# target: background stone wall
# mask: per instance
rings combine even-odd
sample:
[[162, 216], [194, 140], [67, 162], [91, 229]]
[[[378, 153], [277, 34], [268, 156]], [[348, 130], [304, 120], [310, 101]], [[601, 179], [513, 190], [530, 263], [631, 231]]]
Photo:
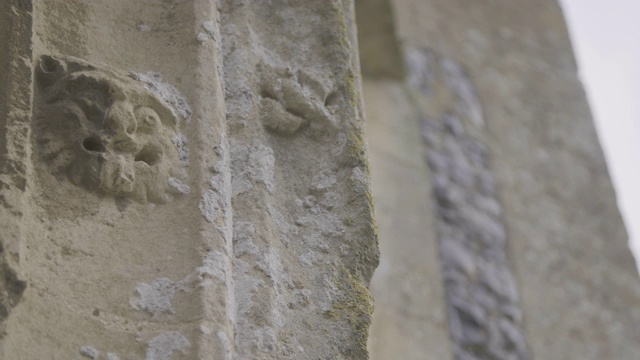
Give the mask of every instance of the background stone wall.
[[[404, 71], [404, 77], [377, 70], [365, 74], [365, 97], [371, 153], [393, 153], [388, 148], [410, 148], [414, 145], [377, 141], [381, 129], [404, 127], [403, 133], [422, 133], [424, 145], [420, 156], [430, 166], [423, 186], [433, 192], [428, 204], [434, 211], [423, 216], [435, 218], [436, 235], [427, 232], [412, 246], [413, 252], [433, 248], [437, 237], [441, 276], [435, 270], [423, 271], [423, 283], [436, 290], [444, 282], [448, 326], [450, 356], [458, 359], [511, 358], [569, 359], [638, 358], [639, 295], [638, 278], [603, 157], [577, 72], [560, 7], [555, 1], [429, 1], [391, 0], [392, 10], [382, 22], [394, 21], [397, 46], [390, 46], [387, 33], [379, 50], [405, 60], [406, 64], [388, 65]], [[401, 292], [398, 282], [384, 280], [385, 249], [408, 240], [396, 235], [381, 238], [381, 272], [375, 274], [372, 288]], [[388, 304], [389, 294], [382, 294], [378, 309], [388, 318], [405, 316], [401, 309], [413, 309], [411, 298], [397, 298]], [[374, 321], [370, 346], [372, 357], [384, 358], [378, 337], [389, 336], [383, 322]], [[384, 170], [373, 169], [373, 184], [383, 203], [392, 201], [385, 188], [392, 189], [380, 174], [393, 169], [388, 166]], [[409, 207], [397, 206], [393, 215], [378, 210], [379, 220], [417, 216]], [[373, 93], [366, 90], [369, 79], [380, 84], [380, 77], [388, 82]], [[396, 92], [394, 102], [381, 102], [377, 93]], [[360, 47], [363, 62], [377, 54], [370, 47]], [[360, 33], [364, 44], [373, 43], [374, 31]], [[410, 279], [413, 272], [402, 273], [398, 266], [396, 277]], [[359, 13], [359, 21], [368, 22], [367, 14]], [[403, 265], [402, 255], [392, 261]], [[422, 336], [423, 344], [433, 337]], [[403, 120], [409, 113], [413, 120]]]

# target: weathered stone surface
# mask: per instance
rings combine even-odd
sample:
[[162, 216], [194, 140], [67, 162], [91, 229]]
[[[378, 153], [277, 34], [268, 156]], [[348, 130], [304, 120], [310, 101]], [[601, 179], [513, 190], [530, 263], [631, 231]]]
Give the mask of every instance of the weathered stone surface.
[[[187, 164], [188, 152], [178, 126], [190, 117], [190, 110], [184, 99], [174, 87], [160, 83], [161, 76], [153, 80], [137, 74], [130, 74], [128, 78], [111, 69], [89, 64], [78, 59], [42, 55], [36, 64], [36, 88], [34, 127], [36, 171], [64, 177], [68, 180], [91, 191], [97, 191], [122, 199], [132, 199], [137, 201], [162, 203], [170, 201], [173, 195], [187, 195], [191, 189], [184, 183], [185, 173], [183, 166]], [[150, 85], [156, 91], [150, 92], [145, 87]], [[170, 91], [161, 91], [161, 87], [168, 87]]]
[[[198, 352], [215, 353], [219, 343], [197, 340], [201, 323], [211, 321], [224, 325], [224, 320], [211, 315], [202, 321], [203, 303], [199, 298], [213, 287], [224, 289], [226, 279], [209, 278], [200, 270], [208, 258], [195, 194], [189, 189], [201, 189], [194, 177], [201, 165], [196, 156], [187, 152], [186, 144], [198, 143], [197, 124], [187, 122], [189, 106], [201, 104], [191, 86], [178, 85], [178, 63], [186, 61], [195, 65], [199, 47], [186, 44], [191, 59], [165, 45], [167, 33], [130, 31], [146, 16], [148, 22], [172, 14], [172, 21], [187, 21], [195, 11], [188, 5], [158, 9], [166, 15], [141, 10], [149, 4], [121, 2], [101, 3], [48, 1], [33, 3], [34, 55], [22, 60], [34, 73], [15, 81], [19, 84], [33, 79], [33, 114], [28, 142], [29, 156], [24, 162], [31, 171], [23, 200], [28, 210], [20, 223], [25, 230], [20, 238], [20, 268], [28, 285], [17, 309], [7, 321], [2, 357], [7, 359], [96, 357], [127, 358], [167, 358], [193, 358]], [[165, 48], [161, 57], [124, 50], [138, 47]], [[188, 30], [168, 30], [171, 36], [190, 35]], [[225, 258], [221, 257], [212, 268], [224, 268]], [[125, 16], [109, 10], [108, 4], [126, 12]], [[203, 113], [201, 106], [193, 109], [193, 115], [201, 117]], [[161, 83], [158, 75], [148, 71], [160, 72], [165, 76]], [[207, 113], [216, 119], [215, 108]], [[218, 299], [216, 308], [225, 307]]]
[[377, 261], [371, 198], [368, 187], [368, 169], [363, 152], [358, 74], [351, 4], [336, 1], [292, 4], [283, 9], [257, 0], [240, 6], [236, 1], [227, 1], [222, 8], [226, 100], [233, 183], [234, 223], [243, 225], [234, 231], [244, 235], [233, 244], [236, 249], [234, 268], [238, 306], [235, 344], [239, 358], [270, 359], [326, 358], [339, 359], [366, 359], [366, 335], [373, 307], [366, 286]]
[[27, 189], [27, 179], [29, 171], [26, 161], [30, 152], [29, 146], [30, 84], [23, 79], [31, 77], [31, 70], [29, 64], [21, 59], [31, 59], [32, 52], [30, 41], [32, 34], [31, 3], [16, 1], [7, 1], [0, 4], [0, 51], [4, 54], [0, 58], [0, 84], [0, 155], [0, 355], [3, 350], [2, 338], [6, 335], [6, 323], [14, 308], [21, 301], [26, 285], [24, 272], [20, 267], [20, 252], [22, 248], [21, 240], [25, 233], [23, 222], [26, 210], [24, 199]]
[[32, 1], [15, 1], [0, 4], [0, 60], [7, 71], [0, 73], [0, 214], [0, 358], [9, 360], [89, 358], [165, 360], [188, 359], [364, 359], [372, 306], [367, 284], [377, 263], [378, 250], [362, 128], [362, 111], [353, 4], [344, 0], [310, 4], [221, 1]]
[[391, 1], [387, 0], [356, 0], [355, 4], [358, 32], [358, 41], [361, 69], [364, 76], [368, 78], [402, 80], [404, 76], [404, 61], [401, 47], [396, 36], [395, 9]]

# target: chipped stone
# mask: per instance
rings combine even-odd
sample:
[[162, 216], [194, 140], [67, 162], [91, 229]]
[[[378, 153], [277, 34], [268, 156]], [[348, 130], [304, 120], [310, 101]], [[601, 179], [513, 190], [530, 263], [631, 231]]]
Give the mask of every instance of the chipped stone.
[[160, 278], [153, 281], [151, 284], [143, 283], [138, 284], [135, 289], [138, 294], [138, 298], [134, 298], [130, 299], [130, 305], [137, 310], [143, 310], [154, 316], [163, 313], [173, 314], [175, 313], [171, 303], [176, 291], [176, 284], [168, 278]]
[[334, 173], [329, 170], [323, 170], [314, 176], [310, 188], [313, 190], [317, 190], [319, 191], [328, 189], [334, 185], [337, 181]]
[[219, 198], [218, 194], [213, 190], [206, 190], [202, 196], [199, 204], [199, 208], [203, 216], [208, 222], [213, 223], [218, 217], [220, 213], [221, 209]]
[[176, 178], [171, 177], [168, 181], [170, 186], [180, 193], [184, 195], [188, 195], [190, 192], [190, 187], [184, 183], [180, 180]]
[[171, 360], [174, 352], [180, 352], [185, 354], [187, 349], [190, 347], [190, 343], [186, 337], [179, 332], [175, 331], [163, 333], [155, 337], [147, 343], [147, 348], [145, 352], [145, 360]]
[[216, 31], [216, 27], [214, 22], [210, 20], [208, 21], [203, 22], [202, 26], [207, 33], [212, 36], [215, 36]]
[[202, 43], [206, 42], [209, 38], [208, 35], [202, 32], [199, 32], [197, 35], [197, 40]]
[[274, 177], [275, 157], [272, 149], [261, 144], [246, 146], [234, 141], [231, 144], [231, 155], [234, 160], [232, 163], [232, 167], [237, 174], [233, 180], [234, 194], [239, 194], [247, 191], [252, 188], [251, 181], [262, 183], [270, 193], [275, 189], [273, 183]]
[[95, 347], [87, 345], [80, 347], [79, 351], [82, 356], [93, 360], [98, 359], [100, 353]]
[[183, 164], [184, 165], [188, 165], [189, 159], [189, 150], [186, 145], [187, 142], [185, 136], [179, 133], [177, 135], [172, 138], [173, 142], [176, 146], [178, 149], [179, 156], [180, 160]]
[[199, 279], [203, 281], [207, 278], [215, 278], [221, 281], [225, 281], [226, 265], [227, 257], [223, 254], [219, 252], [208, 252], [204, 260], [202, 265], [196, 269], [196, 273]]

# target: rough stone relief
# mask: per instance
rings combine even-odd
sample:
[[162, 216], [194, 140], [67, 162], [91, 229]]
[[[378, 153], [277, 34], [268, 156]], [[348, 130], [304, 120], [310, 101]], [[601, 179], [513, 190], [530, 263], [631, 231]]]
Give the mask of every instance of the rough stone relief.
[[36, 147], [37, 166], [45, 169], [60, 180], [67, 180], [88, 191], [119, 198], [126, 198], [141, 202], [166, 203], [176, 196], [188, 194], [190, 189], [186, 182], [186, 173], [184, 168], [188, 162], [188, 151], [184, 137], [178, 129], [190, 116], [190, 109], [175, 88], [163, 83], [157, 74], [128, 74], [70, 57], [43, 55], [38, 62], [36, 72], [38, 94], [36, 102], [34, 136]]
[[349, 3], [340, 1], [292, 3], [284, 9], [259, 0], [242, 6], [236, 1], [224, 1], [222, 10], [224, 47], [225, 99], [231, 159], [234, 219], [234, 276], [237, 305], [234, 343], [238, 359], [365, 359], [367, 330], [372, 309], [372, 300], [366, 287], [377, 260], [377, 252], [370, 200], [359, 109], [359, 91], [348, 22]]
[[453, 350], [455, 358], [459, 360], [484, 359], [529, 359], [522, 325], [523, 317], [519, 304], [518, 290], [509, 262], [506, 249], [508, 238], [503, 221], [502, 208], [498, 200], [495, 183], [490, 166], [488, 150], [478, 134], [484, 131], [483, 111], [471, 81], [460, 65], [428, 49], [410, 49], [407, 54], [408, 83], [416, 93], [416, 98], [426, 98], [428, 104], [423, 111], [421, 120], [422, 138], [426, 148], [425, 157], [432, 174], [432, 183], [437, 213], [437, 226], [439, 237], [441, 266], [447, 298], [449, 329], [454, 345]]
[[282, 67], [270, 66], [263, 62], [257, 67], [260, 75], [260, 107], [261, 119], [266, 129], [280, 134], [289, 135], [308, 129], [311, 136], [315, 138], [334, 133], [337, 128], [337, 121], [332, 111], [331, 101], [337, 94], [328, 92], [330, 87], [329, 81], [322, 81], [302, 69], [295, 71], [288, 67]]
[[[27, 285], [25, 281], [19, 279], [15, 271], [11, 268], [4, 261], [0, 261], [0, 266], [0, 340], [4, 334], [4, 320], [6, 320], [12, 308], [17, 305]], [[0, 253], [1, 255], [4, 251], [1, 243], [0, 245]]]

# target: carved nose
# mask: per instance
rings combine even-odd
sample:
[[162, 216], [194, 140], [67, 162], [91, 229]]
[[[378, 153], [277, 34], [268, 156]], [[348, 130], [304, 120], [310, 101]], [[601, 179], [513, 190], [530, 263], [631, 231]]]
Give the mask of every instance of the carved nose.
[[118, 152], [134, 152], [138, 150], [132, 135], [136, 131], [137, 125], [134, 114], [133, 107], [130, 103], [122, 101], [117, 101], [112, 104], [107, 113], [103, 125], [103, 129], [112, 136], [110, 142], [111, 147]]
[[129, 135], [134, 133], [136, 130], [136, 122], [132, 104], [122, 101], [117, 101], [110, 106], [103, 124], [104, 129], [112, 131], [118, 135], [123, 134]]

